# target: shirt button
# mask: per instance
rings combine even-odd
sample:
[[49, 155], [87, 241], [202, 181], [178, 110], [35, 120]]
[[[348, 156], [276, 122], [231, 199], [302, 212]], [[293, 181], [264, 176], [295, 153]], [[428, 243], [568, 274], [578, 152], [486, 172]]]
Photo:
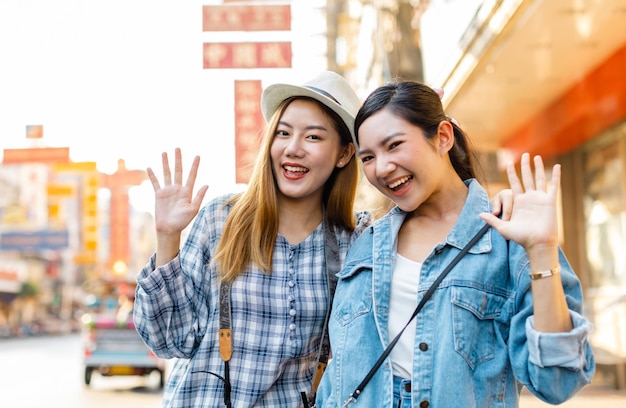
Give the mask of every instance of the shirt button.
[[292, 331], [295, 331], [296, 327], [296, 325], [292, 323], [292, 324], [289, 325], [289, 329]]
[[293, 295], [289, 295], [288, 297], [288, 301], [291, 302], [293, 302], [295, 299]]
[[292, 288], [295, 286], [295, 282], [291, 281], [289, 281], [288, 284], [289, 287]]
[[292, 317], [296, 315], [296, 311], [295, 309], [291, 309], [289, 313]]
[[428, 408], [430, 404], [429, 405], [429, 401], [423, 400], [425, 401], [421, 401], [419, 406], [421, 407], [419, 408]]
[[423, 342], [421, 342], [418, 347], [419, 347], [420, 350], [424, 352], [428, 350], [428, 344]]

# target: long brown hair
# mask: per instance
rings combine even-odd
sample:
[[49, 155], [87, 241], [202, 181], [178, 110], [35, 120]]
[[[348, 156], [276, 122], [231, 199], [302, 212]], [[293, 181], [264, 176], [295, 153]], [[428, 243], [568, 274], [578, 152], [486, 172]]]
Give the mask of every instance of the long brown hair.
[[[224, 229], [213, 261], [218, 263], [222, 279], [231, 282], [244, 271], [252, 263], [269, 274], [272, 268], [272, 257], [279, 224], [278, 214], [277, 185], [273, 174], [270, 151], [280, 118], [291, 102], [298, 99], [304, 99], [316, 102], [331, 119], [340, 137], [342, 148], [353, 142], [348, 127], [335, 112], [313, 99], [300, 97], [294, 97], [283, 101], [266, 126], [259, 155], [255, 163], [248, 188], [243, 192], [232, 197], [225, 205], [233, 205], [226, 219]], [[347, 165], [341, 168], [336, 167], [325, 185], [322, 204], [326, 210], [327, 219], [332, 226], [350, 231], [355, 228], [353, 208], [358, 179], [358, 165], [353, 155]]]

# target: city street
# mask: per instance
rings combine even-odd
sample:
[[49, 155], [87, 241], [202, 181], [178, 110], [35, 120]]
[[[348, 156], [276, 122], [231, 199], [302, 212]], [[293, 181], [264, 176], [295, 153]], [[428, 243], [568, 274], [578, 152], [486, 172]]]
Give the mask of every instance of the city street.
[[160, 407], [162, 393], [158, 386], [158, 375], [146, 377], [103, 377], [95, 373], [90, 386], [83, 385], [82, 346], [79, 334], [61, 336], [28, 337], [13, 339], [0, 339], [0, 407], [29, 408], [56, 407], [73, 408], [149, 408]]
[[[90, 386], [85, 386], [83, 382], [82, 346], [79, 334], [58, 336], [29, 337], [13, 339], [0, 339], [0, 407], [31, 408], [53, 407], [74, 408], [155, 408], [160, 407], [162, 393], [158, 388], [158, 376], [143, 377], [103, 377], [95, 373]], [[559, 406], [567, 408], [581, 408], [593, 405], [605, 408], [626, 408], [626, 391], [619, 391], [592, 385], [571, 400]], [[525, 408], [546, 408], [554, 406], [540, 401], [524, 390], [520, 407]]]

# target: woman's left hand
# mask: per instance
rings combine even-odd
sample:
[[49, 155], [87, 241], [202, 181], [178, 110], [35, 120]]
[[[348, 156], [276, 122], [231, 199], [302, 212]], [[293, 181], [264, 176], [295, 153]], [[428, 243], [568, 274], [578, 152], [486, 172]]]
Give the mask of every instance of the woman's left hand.
[[503, 189], [493, 198], [492, 203], [492, 214], [499, 216], [500, 220], [506, 221], [510, 220], [511, 215], [513, 208], [513, 194], [511, 189]]
[[553, 169], [552, 178], [549, 184], [547, 182], [542, 160], [540, 156], [534, 156], [534, 176], [531, 166], [529, 153], [523, 153], [521, 160], [521, 181], [518, 177], [513, 162], [507, 166], [507, 173], [513, 197], [513, 206], [510, 220], [500, 220], [494, 214], [483, 213], [479, 216], [499, 232], [503, 236], [520, 244], [529, 252], [536, 248], [556, 247], [558, 243], [558, 229], [556, 207], [556, 202], [560, 179], [560, 165], [555, 165]]

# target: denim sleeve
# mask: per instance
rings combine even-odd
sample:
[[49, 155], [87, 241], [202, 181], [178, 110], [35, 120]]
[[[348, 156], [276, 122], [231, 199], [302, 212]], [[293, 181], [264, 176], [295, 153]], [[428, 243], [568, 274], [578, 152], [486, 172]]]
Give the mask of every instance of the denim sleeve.
[[571, 332], [561, 333], [539, 333], [534, 328], [533, 307], [527, 265], [518, 272], [518, 288], [525, 288], [520, 294], [517, 301], [517, 311], [511, 322], [511, 332], [509, 342], [509, 354], [516, 378], [535, 395], [542, 400], [551, 404], [559, 404], [570, 398], [583, 387], [591, 382], [595, 371], [595, 360], [588, 340], [591, 329], [591, 325], [587, 319], [581, 315], [582, 305], [582, 291], [580, 283], [562, 252], [559, 252], [559, 261], [562, 268], [561, 277], [573, 326]]
[[586, 353], [587, 339], [591, 329], [591, 324], [582, 316], [574, 311], [570, 311], [570, 315], [574, 326], [572, 331], [565, 333], [545, 333], [539, 332], [534, 329], [534, 316], [529, 317], [526, 323], [526, 331], [528, 340], [529, 356], [529, 362], [541, 368], [555, 366], [568, 368], [574, 370], [583, 370], [586, 364], [585, 357]]

